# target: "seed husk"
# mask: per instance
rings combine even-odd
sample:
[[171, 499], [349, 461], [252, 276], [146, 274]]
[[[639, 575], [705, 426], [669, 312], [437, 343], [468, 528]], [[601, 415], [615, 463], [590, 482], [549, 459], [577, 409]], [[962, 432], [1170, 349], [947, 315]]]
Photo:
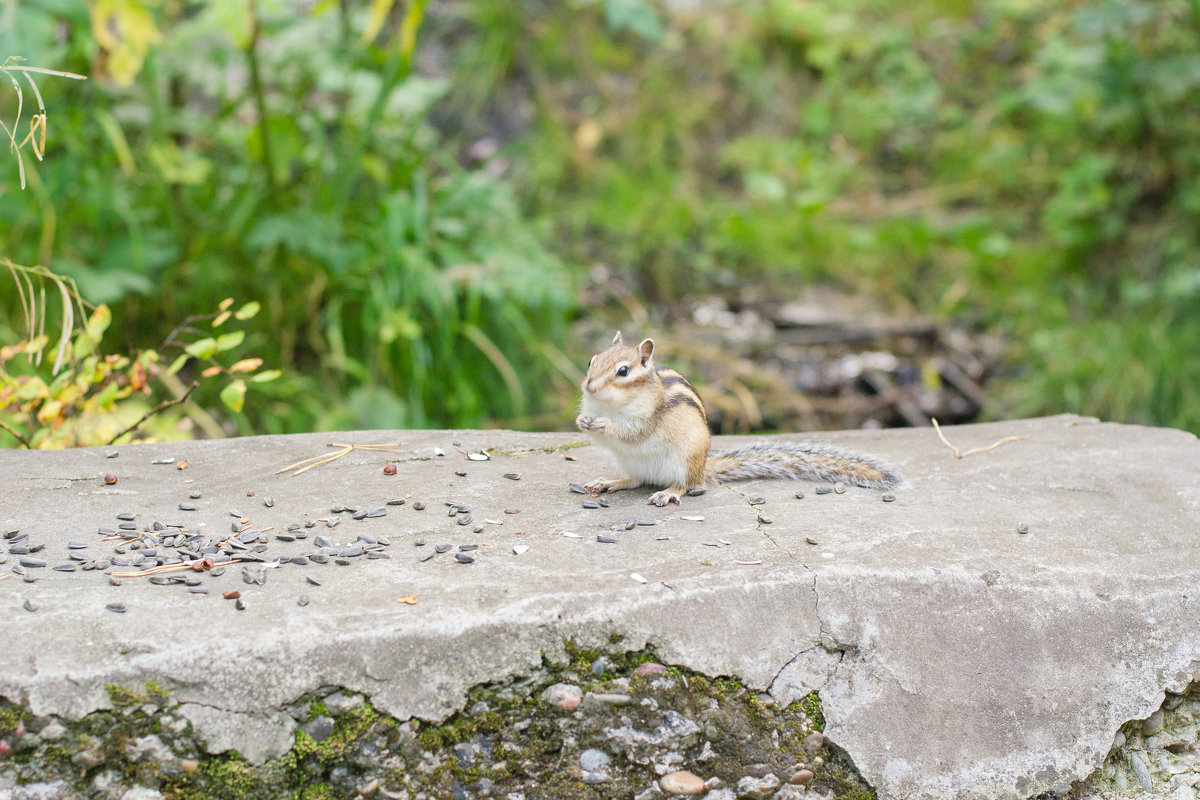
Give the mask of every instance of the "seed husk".
[[297, 599], [297, 604], [301, 607], [307, 606], [309, 603], [309, 599], [307, 595], [303, 594]]
[[521, 479], [521, 475], [518, 473], [505, 473], [503, 476], [504, 478], [515, 481], [519, 481]]
[[380, 517], [385, 516], [387, 512], [385, 507], [380, 507], [373, 509], [366, 514], [367, 517], [372, 518], [376, 518]]
[[639, 526], [653, 526], [657, 524], [657, 521], [651, 518], [638, 518], [635, 523]]
[[397, 506], [404, 505], [406, 501], [404, 498], [395, 498], [387, 501], [386, 505], [392, 505]]
[[32, 612], [36, 611], [38, 607], [37, 604], [30, 600], [26, 599], [22, 604], [23, 608], [27, 611]]
[[577, 483], [570, 483], [568, 488], [572, 492], [580, 494], [587, 494], [587, 492], [583, 486]]
[[43, 559], [26, 556], [21, 558], [19, 562], [21, 566], [28, 568], [40, 568], [45, 567], [47, 562]]
[[702, 495], [706, 493], [706, 487], [694, 487], [687, 490], [687, 496], [698, 496]]
[[444, 553], [450, 550], [453, 546], [448, 543], [440, 543], [435, 546], [435, 551], [438, 553]]
[[608, 536], [602, 535], [597, 535], [597, 541], [601, 543], [617, 543], [617, 539]]
[[126, 613], [126, 607], [123, 603], [115, 602], [113, 603], [106, 604], [105, 608], [109, 611], [116, 613]]
[[824, 486], [820, 486], [815, 488], [815, 493], [819, 495], [827, 495], [833, 491], [830, 487]]
[[465, 552], [476, 550], [479, 546], [476, 544], [466, 544], [458, 546], [460, 551]]
[[75, 572], [77, 568], [76, 564], [67, 563], [67, 564], [56, 565], [53, 569], [54, 571], [65, 572]]
[[466, 564], [474, 563], [475, 559], [473, 557], [464, 553], [455, 553], [455, 558], [459, 563]]
[[306, 576], [306, 581], [311, 585], [318, 586], [322, 585], [318, 580], [310, 576]]
[[194, 511], [198, 509], [198, 507], [196, 504], [188, 502], [182, 502], [178, 505], [179, 510], [186, 511]]
[[582, 507], [586, 509], [595, 509], [600, 508], [600, 504], [598, 502], [591, 500], [587, 500], [582, 502]]
[[882, 495], [881, 500], [884, 502], [892, 502], [896, 499], [894, 495], [889, 493]]
[[357, 520], [361, 520], [367, 517], [368, 511], [357, 511], [352, 514], [352, 519]]
[[846, 483], [839, 481], [834, 484], [834, 492], [840, 494], [844, 494], [847, 489]]
[[373, 559], [377, 560], [382, 559], [387, 559], [391, 557], [388, 554], [381, 551], [371, 551], [366, 554], [367, 559]]
[[1017, 528], [1017, 532], [1020, 534], [1029, 534], [1029, 527], [1027, 523], [1020, 523]]

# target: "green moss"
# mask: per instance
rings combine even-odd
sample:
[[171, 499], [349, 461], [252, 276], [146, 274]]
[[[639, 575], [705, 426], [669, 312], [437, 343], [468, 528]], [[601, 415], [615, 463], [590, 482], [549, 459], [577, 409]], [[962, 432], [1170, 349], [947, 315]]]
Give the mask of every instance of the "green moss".
[[787, 711], [791, 713], [802, 713], [811, 721], [815, 730], [824, 731], [825, 722], [817, 693], [812, 691], [810, 694], [788, 706]]
[[153, 681], [149, 681], [144, 684], [144, 689], [140, 690], [117, 684], [107, 684], [105, 688], [111, 702], [115, 708], [130, 708], [139, 706], [149, 703], [161, 704], [170, 698], [170, 691]]

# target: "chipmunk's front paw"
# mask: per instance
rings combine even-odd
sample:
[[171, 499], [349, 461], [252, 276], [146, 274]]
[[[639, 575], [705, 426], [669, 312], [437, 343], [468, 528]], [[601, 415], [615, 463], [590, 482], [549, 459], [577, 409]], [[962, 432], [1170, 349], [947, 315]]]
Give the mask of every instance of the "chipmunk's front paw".
[[596, 418], [580, 414], [576, 421], [577, 426], [582, 430], [594, 433], [606, 433], [610, 421], [605, 417]]
[[670, 503], [681, 505], [680, 494], [672, 490], [664, 490], [655, 493], [650, 496], [648, 503], [659, 507], [667, 506]]

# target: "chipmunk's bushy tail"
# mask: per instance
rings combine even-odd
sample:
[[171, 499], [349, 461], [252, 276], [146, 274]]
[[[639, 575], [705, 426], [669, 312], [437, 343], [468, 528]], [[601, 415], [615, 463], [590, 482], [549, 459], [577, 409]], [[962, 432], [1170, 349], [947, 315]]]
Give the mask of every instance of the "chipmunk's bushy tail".
[[766, 440], [712, 454], [706, 461], [705, 482], [717, 482], [764, 478], [837, 482], [863, 487], [884, 489], [901, 487], [905, 483], [903, 478], [872, 457], [826, 444]]

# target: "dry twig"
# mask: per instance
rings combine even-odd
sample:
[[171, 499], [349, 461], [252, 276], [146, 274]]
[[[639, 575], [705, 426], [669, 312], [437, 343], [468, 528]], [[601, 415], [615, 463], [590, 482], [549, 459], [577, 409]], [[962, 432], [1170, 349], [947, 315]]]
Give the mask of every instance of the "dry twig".
[[990, 445], [975, 448], [965, 451], [961, 451], [949, 442], [943, 434], [936, 418], [931, 418], [932, 424], [939, 438], [954, 454], [956, 458], [961, 459], [968, 455], [993, 449], [1007, 442], [1028, 439], [1028, 436], [1020, 435], [1009, 436], [999, 440]]

